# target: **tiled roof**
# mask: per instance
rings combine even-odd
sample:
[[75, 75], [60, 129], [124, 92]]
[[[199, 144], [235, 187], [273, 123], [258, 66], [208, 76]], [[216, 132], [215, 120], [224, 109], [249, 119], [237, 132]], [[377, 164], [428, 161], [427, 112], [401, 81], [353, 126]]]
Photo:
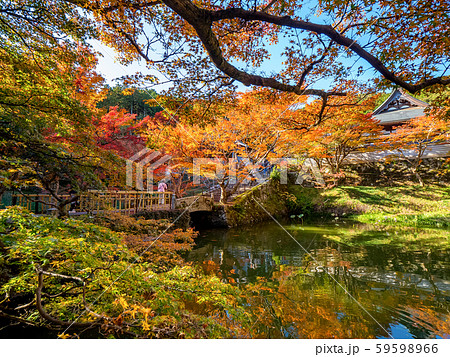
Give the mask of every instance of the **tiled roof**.
[[414, 118], [423, 116], [425, 115], [424, 110], [426, 108], [408, 108], [406, 109], [397, 110], [390, 112], [385, 112], [381, 114], [375, 115], [374, 116], [375, 119], [380, 121], [380, 124], [384, 125], [391, 124], [395, 124], [403, 122]]
[[373, 113], [375, 115], [380, 114], [387, 111], [398, 110], [402, 110], [402, 106], [415, 107], [428, 107], [429, 104], [410, 95], [406, 93], [399, 89], [395, 89], [391, 94], [385, 101], [385, 102], [378, 107]]
[[375, 119], [379, 120], [381, 125], [396, 124], [418, 117], [425, 115], [424, 110], [429, 104], [414, 97], [406, 93], [399, 89], [395, 89], [387, 100], [376, 109], [373, 113]]

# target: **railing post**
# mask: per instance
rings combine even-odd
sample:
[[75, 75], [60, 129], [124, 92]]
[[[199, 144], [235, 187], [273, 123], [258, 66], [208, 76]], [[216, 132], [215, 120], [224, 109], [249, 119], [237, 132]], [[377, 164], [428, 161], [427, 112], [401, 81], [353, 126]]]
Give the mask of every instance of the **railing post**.
[[35, 203], [34, 210], [35, 214], [39, 214], [39, 207], [40, 203], [38, 202], [39, 198], [39, 196]]
[[[129, 215], [142, 210], [174, 210], [176, 207], [176, 197], [174, 193], [169, 191], [161, 192], [119, 191], [115, 192], [95, 190], [89, 190], [79, 194], [76, 211], [82, 212], [86, 212], [90, 214], [95, 214], [106, 211], [111, 211]], [[26, 197], [19, 195], [12, 195], [12, 204], [25, 207], [33, 211], [37, 214], [42, 213], [51, 213], [52, 204], [57, 201], [49, 194], [31, 194]], [[67, 195], [60, 196], [65, 199], [72, 196]], [[69, 209], [72, 204], [68, 204]]]
[[172, 193], [171, 198], [171, 210], [175, 210], [176, 206], [176, 197], [174, 193]]

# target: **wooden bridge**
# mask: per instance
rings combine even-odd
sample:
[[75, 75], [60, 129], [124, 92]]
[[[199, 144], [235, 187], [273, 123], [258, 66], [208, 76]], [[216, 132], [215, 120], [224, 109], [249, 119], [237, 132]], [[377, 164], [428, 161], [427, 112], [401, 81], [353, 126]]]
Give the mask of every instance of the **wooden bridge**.
[[[190, 212], [201, 211], [211, 211], [214, 204], [214, 199], [209, 196], [195, 196], [176, 199], [172, 192], [119, 191], [109, 191], [91, 190], [81, 194], [79, 199], [75, 202], [67, 205], [66, 208], [70, 215], [94, 214], [106, 212], [112, 212], [129, 215], [144, 211], [155, 211], [179, 209], [186, 209]], [[48, 194], [13, 194], [11, 204], [25, 207], [33, 213], [43, 215], [56, 213], [57, 200], [52, 196]], [[67, 199], [71, 197], [70, 195], [61, 195], [60, 199]]]
[[[77, 201], [67, 205], [66, 208], [70, 215], [93, 214], [104, 212], [115, 212], [127, 215], [131, 215], [141, 211], [145, 211], [170, 210], [175, 208], [176, 201], [173, 192], [153, 192], [131, 191], [106, 191], [93, 190], [82, 193]], [[17, 205], [25, 207], [32, 212], [36, 214], [51, 214], [56, 211], [57, 201], [54, 197], [48, 194], [26, 194], [22, 195], [16, 194], [12, 194], [12, 205]], [[70, 195], [64, 195], [59, 197], [65, 199], [70, 198]]]

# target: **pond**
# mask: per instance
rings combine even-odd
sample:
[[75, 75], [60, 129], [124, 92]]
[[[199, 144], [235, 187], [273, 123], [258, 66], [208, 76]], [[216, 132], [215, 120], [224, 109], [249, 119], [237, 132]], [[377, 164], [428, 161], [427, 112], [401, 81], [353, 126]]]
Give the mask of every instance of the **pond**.
[[253, 337], [272, 338], [450, 338], [450, 251], [448, 230], [361, 225], [343, 222], [311, 225], [286, 223], [281, 226], [274, 222], [235, 229], [218, 229], [201, 231], [195, 246], [186, 259], [202, 266], [206, 272], [218, 275], [223, 281], [251, 291], [255, 299], [247, 305], [259, 317], [252, 327]]

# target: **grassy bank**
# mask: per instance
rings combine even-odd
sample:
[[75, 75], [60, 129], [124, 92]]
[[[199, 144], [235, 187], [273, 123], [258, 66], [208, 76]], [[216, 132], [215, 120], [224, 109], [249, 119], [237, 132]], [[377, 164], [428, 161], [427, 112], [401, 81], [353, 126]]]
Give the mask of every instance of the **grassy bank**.
[[450, 186], [429, 186], [425, 187], [415, 186], [381, 187], [373, 187], [362, 186], [358, 187], [340, 187], [324, 191], [316, 199], [315, 204], [318, 211], [335, 216], [344, 216], [363, 223], [428, 227], [445, 228], [450, 228]]

